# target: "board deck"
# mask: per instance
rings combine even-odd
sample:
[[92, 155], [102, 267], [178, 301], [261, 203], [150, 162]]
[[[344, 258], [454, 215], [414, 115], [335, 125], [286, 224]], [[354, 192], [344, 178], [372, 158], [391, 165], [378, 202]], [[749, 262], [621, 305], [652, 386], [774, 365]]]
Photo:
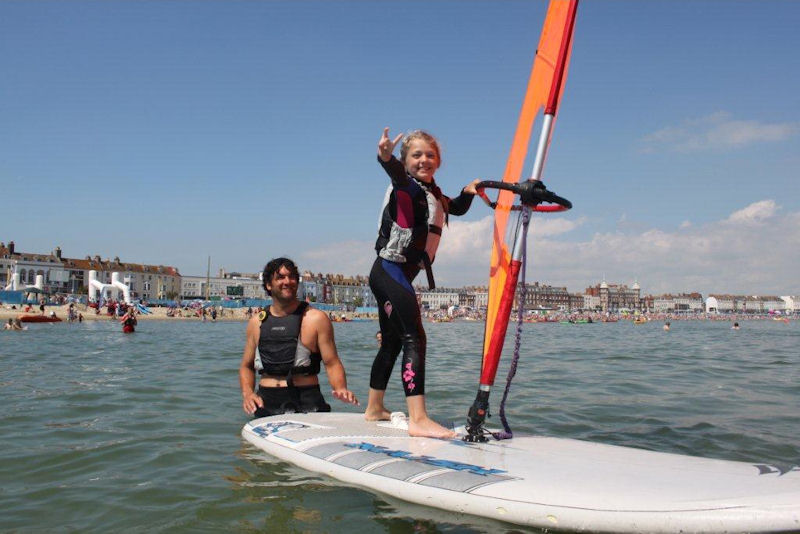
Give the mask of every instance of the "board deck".
[[531, 436], [481, 443], [410, 437], [398, 424], [366, 422], [361, 414], [345, 413], [291, 414], [256, 419], [246, 424], [241, 433], [246, 440], [271, 455], [312, 471], [418, 504], [515, 523], [546, 528], [599, 532], [766, 532], [800, 531], [800, 468], [709, 459], [559, 438]]

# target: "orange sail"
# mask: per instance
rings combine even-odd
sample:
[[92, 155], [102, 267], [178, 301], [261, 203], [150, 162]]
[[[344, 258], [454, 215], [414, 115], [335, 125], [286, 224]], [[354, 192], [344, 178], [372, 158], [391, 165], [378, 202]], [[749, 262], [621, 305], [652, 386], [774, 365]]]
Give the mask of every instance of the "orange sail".
[[[509, 156], [503, 177], [504, 182], [518, 183], [520, 179], [530, 143], [531, 134], [535, 119], [543, 111], [554, 118], [566, 77], [571, 47], [577, 0], [551, 0], [543, 28]], [[511, 191], [500, 190], [495, 211], [486, 325], [480, 385], [492, 385], [496, 374], [508, 321], [519, 265], [512, 261], [512, 255], [506, 238], [507, 222], [516, 197]], [[534, 178], [538, 180], [552, 131], [551, 127], [541, 141], [537, 155], [539, 171], [534, 173]]]

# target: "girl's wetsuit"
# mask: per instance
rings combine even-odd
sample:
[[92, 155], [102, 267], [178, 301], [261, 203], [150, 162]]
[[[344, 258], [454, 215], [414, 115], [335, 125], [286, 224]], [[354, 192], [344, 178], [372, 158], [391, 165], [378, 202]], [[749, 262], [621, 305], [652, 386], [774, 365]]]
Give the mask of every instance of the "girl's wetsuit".
[[370, 288], [377, 299], [382, 343], [371, 370], [370, 387], [377, 390], [385, 390], [397, 357], [402, 350], [402, 382], [406, 396], [424, 395], [426, 337], [416, 296], [412, 283], [420, 270], [425, 269], [428, 276], [429, 286], [434, 286], [430, 266], [433, 262], [443, 227], [446, 223], [448, 214], [463, 215], [470, 207], [474, 195], [462, 191], [458, 197], [451, 199], [443, 195], [434, 182], [427, 184], [417, 181], [407, 174], [401, 162], [393, 157], [387, 162], [379, 161], [391, 179], [382, 215], [376, 247], [378, 254], [369, 277]]

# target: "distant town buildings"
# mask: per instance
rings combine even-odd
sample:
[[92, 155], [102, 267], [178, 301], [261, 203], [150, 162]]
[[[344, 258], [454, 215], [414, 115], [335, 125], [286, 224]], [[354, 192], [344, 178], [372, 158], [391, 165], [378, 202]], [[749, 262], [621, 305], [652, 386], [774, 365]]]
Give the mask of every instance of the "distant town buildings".
[[638, 310], [642, 312], [642, 304], [640, 294], [640, 287], [638, 283], [634, 283], [630, 288], [626, 285], [608, 284], [605, 280], [595, 286], [586, 288], [583, 295], [588, 295], [592, 297], [591, 303], [595, 304], [593, 310], [605, 312], [634, 311]]
[[266, 299], [267, 297], [259, 274], [251, 274], [234, 272], [228, 273], [222, 268], [217, 276], [182, 276], [180, 296], [184, 299], [213, 299], [232, 298], [259, 299]]
[[705, 311], [709, 313], [768, 313], [772, 311], [795, 313], [799, 311], [800, 297], [794, 296], [751, 296], [712, 294], [705, 300]]
[[[0, 290], [9, 285], [13, 275], [18, 275], [20, 284], [33, 285], [37, 275], [43, 276], [45, 293], [86, 293], [89, 271], [97, 271], [98, 282], [109, 283], [113, 272], [118, 272], [122, 281], [129, 286], [133, 297], [146, 300], [165, 299], [267, 299], [260, 273], [228, 272], [221, 268], [216, 276], [182, 276], [176, 267], [122, 262], [119, 257], [101, 259], [99, 255], [74, 258], [64, 257], [59, 246], [49, 253], [30, 253], [17, 250], [14, 241], [7, 244], [0, 242]], [[800, 296], [759, 296], [711, 294], [705, 300], [700, 292], [654, 295], [642, 295], [638, 281], [632, 285], [609, 283], [604, 280], [580, 293], [570, 293], [566, 287], [552, 286], [538, 282], [526, 284], [524, 308], [529, 310], [592, 311], [600, 312], [697, 313], [798, 313], [800, 309]], [[301, 299], [354, 309], [361, 307], [373, 308], [378, 305], [370, 289], [367, 277], [303, 271], [298, 294]], [[457, 306], [480, 310], [488, 306], [488, 289], [485, 285], [459, 288], [438, 288], [431, 290], [417, 286], [418, 301], [425, 309], [438, 310]], [[515, 295], [514, 308], [518, 307], [520, 292]]]
[[665, 294], [657, 296], [649, 296], [644, 299], [646, 303], [643, 307], [643, 311], [659, 313], [699, 313], [704, 311], [704, 302], [701, 293], [678, 294], [677, 295]]
[[110, 259], [101, 259], [100, 255], [88, 256], [81, 259], [64, 257], [59, 246], [48, 254], [17, 251], [14, 241], [10, 241], [8, 245], [0, 242], [0, 288], [5, 288], [9, 283], [13, 274], [17, 273], [21, 284], [33, 284], [38, 274], [44, 277], [46, 293], [87, 293], [88, 273], [93, 270], [97, 272], [98, 281], [110, 284], [112, 271], [120, 273], [120, 279], [129, 286], [133, 297], [144, 299], [165, 299], [178, 297], [181, 287], [181, 276], [176, 267], [157, 265], [151, 265], [123, 262], [117, 257]]

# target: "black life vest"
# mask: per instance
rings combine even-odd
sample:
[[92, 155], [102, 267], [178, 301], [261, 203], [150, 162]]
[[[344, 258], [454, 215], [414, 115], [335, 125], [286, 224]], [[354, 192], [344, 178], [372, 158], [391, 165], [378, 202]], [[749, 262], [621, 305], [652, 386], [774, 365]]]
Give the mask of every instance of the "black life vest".
[[258, 347], [259, 356], [256, 367], [261, 375], [284, 376], [289, 378], [293, 375], [317, 375], [320, 371], [321, 356], [319, 352], [312, 353], [300, 340], [301, 326], [304, 313], [308, 306], [307, 302], [301, 302], [293, 313], [283, 317], [272, 316], [267, 308], [261, 321], [260, 333]]
[[[431, 266], [434, 260], [441, 236], [443, 223], [446, 224], [447, 212], [444, 206], [446, 199], [435, 184], [421, 184], [409, 176], [409, 182], [404, 188], [389, 186], [383, 208], [375, 248], [380, 257], [398, 263], [405, 263], [425, 269], [431, 290], [435, 287]], [[397, 224], [398, 214], [398, 198], [401, 194], [407, 196], [411, 204], [411, 228], [404, 228]]]

